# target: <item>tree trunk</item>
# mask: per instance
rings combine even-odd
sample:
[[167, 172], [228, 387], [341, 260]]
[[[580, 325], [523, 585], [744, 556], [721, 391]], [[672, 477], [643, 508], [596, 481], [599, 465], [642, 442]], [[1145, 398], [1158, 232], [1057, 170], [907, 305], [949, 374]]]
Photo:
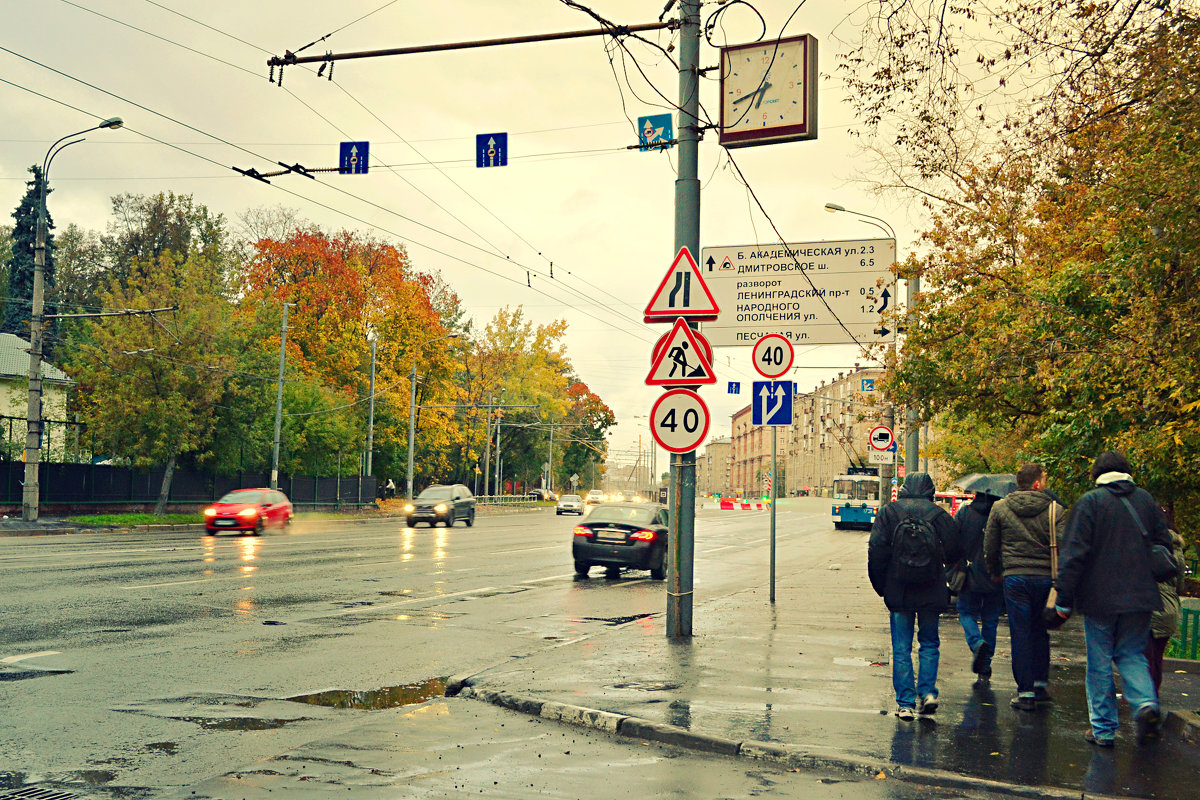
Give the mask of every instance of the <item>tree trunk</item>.
[[164, 512], [171, 488], [176, 461], [176, 457], [171, 455], [166, 464], [161, 486], [160, 493], [153, 512], [155, 516], [161, 516]]

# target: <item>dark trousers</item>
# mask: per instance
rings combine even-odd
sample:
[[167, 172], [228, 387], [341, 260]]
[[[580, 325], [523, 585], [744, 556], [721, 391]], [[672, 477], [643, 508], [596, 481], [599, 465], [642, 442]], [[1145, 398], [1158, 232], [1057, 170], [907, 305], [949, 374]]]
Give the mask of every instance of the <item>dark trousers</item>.
[[1052, 579], [1048, 576], [1009, 576], [1004, 579], [1004, 592], [1010, 631], [1012, 668], [1019, 694], [1032, 695], [1036, 686], [1048, 686], [1050, 652], [1048, 631], [1041, 616], [1052, 585]]
[[1154, 684], [1156, 695], [1160, 691], [1163, 675], [1163, 662], [1166, 650], [1170, 641], [1171, 637], [1164, 637], [1160, 638], [1151, 636], [1146, 651], [1146, 656]]

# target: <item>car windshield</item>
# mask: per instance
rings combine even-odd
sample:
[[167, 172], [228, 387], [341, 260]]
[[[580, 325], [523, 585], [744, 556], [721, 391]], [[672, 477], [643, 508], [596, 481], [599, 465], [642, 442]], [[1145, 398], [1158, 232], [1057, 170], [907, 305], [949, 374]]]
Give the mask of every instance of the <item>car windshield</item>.
[[561, 501], [573, 501], [577, 502], [581, 500], [580, 496], [576, 495], [565, 495], [560, 498]]
[[220, 498], [219, 503], [242, 503], [253, 504], [262, 502], [262, 493], [251, 491], [235, 491], [227, 494]]
[[651, 522], [653, 518], [655, 509], [650, 507], [616, 506], [601, 506], [596, 509], [586, 521], [591, 522], [629, 522], [643, 524]]
[[451, 499], [452, 495], [452, 488], [448, 486], [435, 486], [427, 488], [420, 493], [419, 499], [438, 500]]

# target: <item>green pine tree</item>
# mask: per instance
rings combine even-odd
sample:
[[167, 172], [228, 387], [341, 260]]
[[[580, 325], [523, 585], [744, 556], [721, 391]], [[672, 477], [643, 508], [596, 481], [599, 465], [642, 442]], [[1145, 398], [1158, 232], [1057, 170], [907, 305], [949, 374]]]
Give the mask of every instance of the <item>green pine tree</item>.
[[[28, 170], [35, 177], [27, 183], [28, 189], [12, 216], [15, 222], [12, 232], [12, 253], [7, 263], [8, 275], [8, 290], [0, 332], [12, 333], [28, 341], [34, 277], [34, 252], [42, 171], [35, 165]], [[47, 293], [54, 284], [53, 249], [53, 223], [47, 213], [48, 230], [44, 276], [45, 289]], [[46, 357], [52, 352], [56, 325], [52, 324], [46, 328], [43, 338], [43, 352]], [[46, 305], [44, 313], [54, 313], [53, 307]]]

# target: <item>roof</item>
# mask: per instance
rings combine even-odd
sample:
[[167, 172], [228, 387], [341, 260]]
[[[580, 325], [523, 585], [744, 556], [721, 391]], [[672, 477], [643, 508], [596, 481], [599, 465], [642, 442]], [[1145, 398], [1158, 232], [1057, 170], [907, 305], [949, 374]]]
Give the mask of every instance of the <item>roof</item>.
[[[7, 378], [27, 378], [29, 373], [29, 342], [13, 334], [7, 333], [0, 333], [0, 379]], [[72, 383], [71, 379], [61, 370], [48, 363], [42, 362], [42, 376], [44, 381], [63, 383]]]

